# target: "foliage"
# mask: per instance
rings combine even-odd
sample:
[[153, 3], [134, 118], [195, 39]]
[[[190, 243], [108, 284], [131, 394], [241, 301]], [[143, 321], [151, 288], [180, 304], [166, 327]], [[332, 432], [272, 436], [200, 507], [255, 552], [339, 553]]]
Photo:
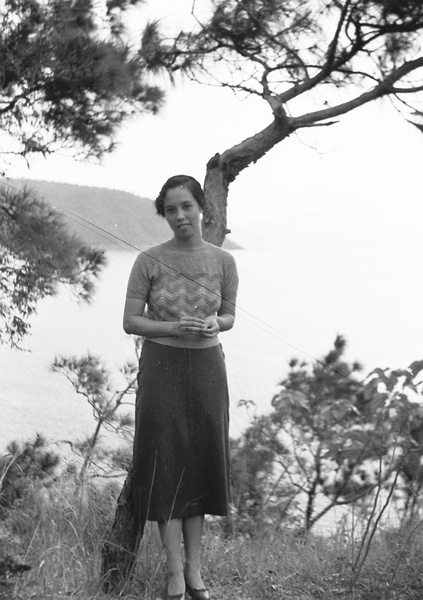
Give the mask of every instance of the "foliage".
[[17, 502], [29, 495], [34, 495], [35, 487], [50, 485], [57, 475], [60, 462], [59, 454], [51, 451], [43, 435], [37, 434], [34, 440], [21, 443], [14, 441], [7, 446], [7, 453], [0, 458], [0, 517]]
[[[106, 0], [99, 2], [92, 0], [4, 0], [0, 5], [0, 127], [4, 136], [0, 154], [5, 166], [7, 157], [41, 153], [45, 155], [64, 147], [71, 148], [74, 152], [99, 158], [113, 149], [115, 134], [124, 120], [143, 111], [156, 112], [161, 106], [163, 94], [157, 87], [147, 83], [145, 63], [141, 50], [131, 46], [124, 17], [130, 8], [142, 4], [142, 0]], [[87, 247], [67, 231], [58, 217], [28, 192], [14, 193], [2, 188], [0, 192], [0, 341], [16, 347], [30, 330], [29, 319], [36, 311], [38, 303], [43, 297], [56, 295], [59, 283], [67, 283], [79, 298], [89, 300], [93, 292], [93, 283], [104, 263], [102, 253]]]
[[[153, 70], [164, 67], [172, 72], [181, 70], [196, 79], [206, 74], [232, 89], [264, 98], [281, 118], [288, 112], [282, 107], [288, 102], [313, 90], [332, 86], [359, 91], [386, 81], [380, 94], [399, 95], [421, 91], [420, 86], [395, 89], [394, 85], [397, 80], [423, 66], [423, 59], [413, 62], [422, 49], [420, 32], [423, 28], [423, 7], [420, 1], [390, 2], [383, 0], [360, 0], [304, 2], [300, 0], [213, 0], [210, 19], [199, 22], [195, 31], [181, 32], [171, 41], [161, 39], [158, 23], [150, 23], [143, 36], [149, 65]], [[325, 119], [325, 115], [313, 114], [308, 125]], [[297, 118], [292, 121], [293, 129], [306, 124]]]
[[[48, 153], [65, 146], [98, 157], [113, 148], [113, 136], [123, 120], [140, 111], [157, 111], [162, 101], [162, 91], [145, 82], [145, 65], [140, 51], [132, 49], [125, 38], [124, 13], [132, 5], [140, 4], [139, 0], [110, 0], [100, 3], [89, 0], [3, 0], [0, 11], [0, 128], [10, 134], [17, 144], [11, 153], [23, 155], [34, 152]], [[7, 153], [4, 147], [0, 152], [3, 156]]]
[[238, 438], [231, 441], [231, 476], [233, 509], [232, 526], [236, 531], [245, 535], [253, 536], [268, 530], [275, 531], [282, 527], [288, 526], [295, 528], [299, 525], [298, 510], [298, 502], [289, 480], [285, 477], [286, 473], [282, 471], [277, 474], [276, 462], [280, 456], [284, 456], [287, 452], [285, 445], [274, 436], [270, 438], [267, 434], [267, 415], [255, 416], [252, 425]]
[[[82, 358], [68, 357], [56, 357], [52, 365], [52, 371], [64, 374], [71, 383], [77, 393], [84, 396], [92, 408], [96, 425], [94, 433], [88, 439], [70, 444], [72, 451], [72, 459], [64, 466], [63, 453], [52, 451], [44, 436], [37, 434], [34, 440], [23, 443], [15, 441], [8, 445], [6, 454], [0, 458], [0, 509], [7, 511], [27, 494], [34, 493], [34, 486], [41, 488], [48, 486], [63, 472], [75, 474], [80, 482], [84, 481], [86, 474], [93, 462], [97, 459], [96, 475], [105, 474], [107, 478], [122, 474], [129, 468], [130, 460], [129, 453], [122, 448], [113, 447], [107, 450], [101, 449], [100, 436], [104, 428], [109, 429], [126, 440], [132, 441], [133, 416], [122, 411], [126, 398], [135, 392], [137, 367], [129, 362], [124, 364], [120, 372], [124, 384], [122, 389], [116, 389], [117, 383], [113, 378], [112, 374], [98, 358], [88, 354]], [[136, 342], [136, 351], [139, 352], [140, 343]], [[82, 462], [77, 460], [78, 456], [82, 457]]]
[[6, 516], [0, 523], [0, 532], [10, 532], [15, 538], [15, 551], [33, 568], [28, 577], [12, 578], [0, 587], [0, 598], [14, 599], [45, 598], [56, 598], [65, 593], [82, 599], [98, 597], [98, 576], [99, 546], [109, 524], [117, 493], [117, 486], [115, 482], [102, 482], [100, 486], [89, 482], [82, 490], [77, 479], [65, 473], [48, 488], [48, 493], [42, 497], [28, 493], [8, 511]]
[[[390, 599], [402, 594], [418, 599], [423, 589], [421, 573], [421, 523], [417, 509], [399, 530], [381, 525], [381, 517], [400, 478], [417, 483], [413, 490], [418, 494], [421, 477], [420, 459], [416, 465], [414, 455], [422, 452], [419, 443], [422, 427], [420, 398], [422, 385], [423, 361], [415, 361], [408, 369], [392, 370], [375, 369], [362, 383], [354, 379], [361, 365], [344, 361], [345, 340], [338, 336], [332, 350], [312, 367], [292, 359], [290, 370], [272, 404], [272, 413], [254, 418], [251, 426], [239, 439], [232, 442], [234, 495], [236, 502], [235, 529], [230, 536], [225, 519], [208, 518], [203, 555], [205, 575], [217, 595], [251, 598], [312, 597], [338, 598], [342, 597]], [[107, 479], [86, 479], [81, 487], [82, 474], [62, 469], [40, 435], [32, 443], [10, 445], [7, 454], [0, 459], [1, 499], [3, 506], [0, 527], [2, 539], [11, 539], [22, 556], [22, 564], [43, 576], [26, 579], [7, 587], [8, 598], [53, 597], [59, 588], [82, 600], [104, 597], [99, 572], [100, 550], [112, 522], [118, 488]], [[86, 397], [102, 427], [108, 421], [118, 432], [124, 424], [116, 412], [126, 393], [132, 393], [137, 366], [127, 364], [121, 371], [128, 385], [118, 393], [107, 368], [96, 357], [88, 356], [80, 358], [57, 358], [52, 369], [66, 375], [76, 391]], [[373, 489], [372, 513], [365, 516], [363, 527], [345, 527], [324, 539], [310, 533], [300, 537], [292, 526], [301, 507], [298, 490], [314, 500], [318, 490], [333, 504], [360, 498]], [[156, 598], [165, 580], [164, 559], [157, 534], [148, 526], [140, 547], [139, 562], [133, 577], [120, 592], [122, 597]], [[381, 509], [376, 499], [387, 485], [389, 493]], [[97, 441], [85, 456], [91, 463]], [[311, 511], [308, 528], [320, 518]], [[375, 486], [370, 479], [372, 469], [377, 474]], [[337, 470], [338, 478], [331, 476], [330, 469]], [[47, 492], [43, 495], [34, 493], [37, 488]], [[319, 480], [313, 490], [318, 467]]]
[[[125, 440], [132, 440], [133, 416], [122, 412], [126, 397], [135, 391], [137, 366], [128, 362], [119, 370], [125, 384], [122, 389], [116, 389], [117, 383], [113, 381], [112, 373], [104, 366], [98, 358], [89, 354], [79, 359], [72, 357], [56, 357], [51, 370], [64, 374], [78, 393], [84, 396], [92, 408], [96, 424], [94, 434], [87, 439], [76, 443], [69, 443], [71, 448], [70, 460], [64, 460], [64, 452], [52, 451], [44, 436], [37, 434], [34, 440], [23, 443], [15, 441], [8, 445], [6, 454], [0, 458], [0, 519], [8, 514], [15, 504], [21, 502], [29, 495], [36, 497], [36, 490], [41, 491], [50, 486], [57, 478], [73, 474], [78, 482], [85, 482], [87, 472], [95, 460], [95, 473], [97, 477], [103, 475], [108, 479], [121, 475], [129, 468], [130, 458], [128, 449], [112, 447], [106, 450], [101, 448], [100, 435], [105, 427], [111, 429], [117, 434], [123, 436]], [[138, 353], [140, 346], [138, 342], [135, 347]]]
[[51, 208], [39, 200], [27, 189], [20, 192], [2, 186], [0, 191], [0, 342], [18, 346], [22, 339], [30, 330], [29, 318], [35, 314], [39, 300], [57, 293], [60, 283], [70, 286], [75, 296], [84, 301], [89, 301], [94, 291], [94, 282], [105, 263], [105, 257], [101, 251], [86, 246], [67, 229], [62, 218]]
[[220, 246], [226, 233], [226, 204], [229, 186], [241, 171], [264, 156], [269, 150], [292, 134], [311, 127], [332, 125], [341, 116], [378, 99], [388, 97], [410, 122], [423, 129], [423, 114], [419, 104], [423, 90], [422, 79], [423, 60], [422, 49], [423, 3], [419, 0], [212, 0], [210, 15], [201, 19], [197, 18], [196, 27], [180, 32], [170, 40], [163, 36], [158, 22], [151, 22], [144, 32], [143, 41], [144, 56], [153, 74], [165, 70], [174, 79], [175, 73], [181, 72], [198, 82], [226, 87], [243, 96], [260, 97], [270, 108], [269, 123], [265, 128], [209, 160], [204, 184], [207, 202], [203, 223], [205, 237]]
[[[335, 506], [354, 504], [358, 506], [395, 480], [395, 494], [408, 500], [400, 506], [403, 516], [411, 514], [416, 507], [416, 501], [422, 485], [421, 457], [423, 453], [420, 441], [423, 429], [421, 396], [423, 361], [416, 361], [407, 369], [391, 371], [376, 369], [362, 383], [355, 378], [361, 367], [358, 363], [348, 364], [343, 357], [346, 346], [345, 339], [338, 335], [332, 350], [310, 368], [306, 362], [291, 361], [289, 374], [281, 383], [281, 391], [272, 399], [272, 409], [269, 414], [254, 417], [250, 426], [235, 447], [235, 497], [244, 499], [244, 511], [256, 519], [265, 514], [276, 527], [301, 509], [304, 530], [308, 530]], [[253, 490], [248, 485], [250, 476], [253, 483]]]
[[[122, 413], [122, 409], [128, 396], [134, 393], [136, 389], [137, 373], [137, 365], [128, 362], [119, 370], [124, 381], [119, 383], [122, 389], [117, 389], [118, 383], [114, 381], [111, 373], [99, 358], [88, 354], [80, 358], [74, 357], [56, 357], [52, 365], [52, 371], [64, 374], [70, 382], [77, 393], [85, 397], [92, 409], [96, 425], [93, 435], [77, 445], [83, 457], [83, 463], [79, 472], [79, 477], [82, 481], [86, 472], [96, 457], [101, 459], [112, 458], [112, 465], [121, 470], [129, 468], [129, 460], [127, 454], [117, 451], [103, 452], [100, 446], [100, 438], [103, 428], [110, 429], [127, 440], [132, 440], [132, 434], [134, 421], [133, 416], [127, 413]], [[136, 351], [139, 352], [140, 343], [136, 342]]]
[[[360, 578], [351, 586], [354, 558], [360, 539], [342, 532], [323, 538], [311, 535], [305, 540], [299, 540], [288, 531], [272, 532], [265, 536], [224, 538], [221, 534], [219, 522], [207, 522], [204, 539], [202, 559], [204, 576], [215, 598], [242, 598], [246, 600], [265, 598], [271, 600], [324, 598], [328, 600], [353, 597], [357, 600], [391, 600], [402, 596], [417, 600], [423, 593], [421, 527], [381, 530], [375, 540]], [[116, 485], [92, 482], [86, 485], [82, 495], [80, 485], [67, 475], [49, 487], [49, 499], [45, 503], [28, 496], [10, 511], [6, 520], [0, 522], [0, 533], [10, 532], [21, 540], [17, 550], [32, 568], [32, 574], [24, 575], [0, 586], [0, 597], [9, 600], [28, 600], [32, 598], [58, 598], [66, 594], [77, 600], [105, 600], [110, 597], [102, 592], [98, 568], [102, 541], [112, 520], [117, 492]], [[138, 564], [133, 579], [121, 592], [120, 598], [150, 600], [162, 596], [166, 578], [165, 562], [157, 532], [149, 527], [140, 550]]]
[[[363, 395], [360, 410], [365, 414], [367, 419], [375, 421], [383, 411], [386, 415], [384, 438], [385, 452], [395, 449], [396, 457], [391, 457], [394, 465], [396, 460], [401, 475], [401, 487], [403, 500], [402, 513], [403, 520], [412, 520], [419, 516], [423, 481], [422, 457], [423, 453], [423, 408], [422, 404], [423, 384], [423, 360], [415, 361], [406, 369], [375, 369], [368, 377], [365, 382], [369, 392]], [[378, 394], [371, 393], [377, 390]]]

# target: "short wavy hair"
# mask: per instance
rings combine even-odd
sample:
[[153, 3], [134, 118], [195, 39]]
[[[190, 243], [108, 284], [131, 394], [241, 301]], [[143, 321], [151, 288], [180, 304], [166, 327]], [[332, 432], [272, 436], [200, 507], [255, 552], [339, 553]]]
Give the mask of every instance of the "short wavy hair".
[[155, 201], [156, 213], [163, 217], [165, 216], [164, 203], [165, 196], [169, 190], [179, 187], [184, 188], [190, 192], [196, 201], [200, 209], [203, 210], [205, 206], [205, 198], [203, 190], [199, 182], [194, 178], [188, 175], [177, 175], [169, 178], [163, 186], [158, 196]]

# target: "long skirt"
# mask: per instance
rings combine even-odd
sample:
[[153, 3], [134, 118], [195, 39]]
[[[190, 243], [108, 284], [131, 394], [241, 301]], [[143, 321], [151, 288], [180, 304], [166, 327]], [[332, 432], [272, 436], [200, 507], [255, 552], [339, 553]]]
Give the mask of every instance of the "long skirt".
[[138, 378], [134, 448], [133, 483], [134, 517], [142, 523], [146, 520], [159, 521], [208, 514], [227, 516], [230, 499], [229, 484], [229, 401], [226, 370], [223, 352], [220, 345], [201, 349], [182, 348], [163, 345], [146, 340], [143, 345]]

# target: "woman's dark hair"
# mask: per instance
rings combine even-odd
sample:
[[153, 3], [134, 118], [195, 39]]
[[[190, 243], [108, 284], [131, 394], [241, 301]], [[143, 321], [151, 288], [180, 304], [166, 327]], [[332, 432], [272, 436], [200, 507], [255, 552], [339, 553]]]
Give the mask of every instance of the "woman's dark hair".
[[165, 196], [169, 190], [179, 187], [184, 188], [190, 192], [196, 201], [200, 209], [204, 209], [205, 205], [205, 199], [203, 189], [197, 180], [190, 176], [186, 175], [177, 175], [169, 178], [163, 186], [158, 196], [155, 201], [155, 205], [157, 213], [162, 216], [165, 217], [164, 202]]

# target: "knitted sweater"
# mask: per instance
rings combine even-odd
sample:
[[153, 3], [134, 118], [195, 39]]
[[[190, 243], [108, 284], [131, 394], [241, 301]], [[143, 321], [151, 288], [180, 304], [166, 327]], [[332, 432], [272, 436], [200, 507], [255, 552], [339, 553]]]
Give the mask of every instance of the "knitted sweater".
[[[139, 254], [131, 271], [127, 291], [127, 297], [139, 299], [147, 304], [146, 318], [158, 321], [177, 321], [184, 316], [191, 316], [204, 319], [209, 316], [218, 314], [221, 309], [222, 300], [226, 301], [224, 313], [235, 314], [235, 306], [238, 284], [238, 276], [234, 258], [230, 253], [209, 243], [193, 251], [177, 249], [168, 241]], [[218, 338], [204, 338], [192, 335], [184, 338], [175, 339], [171, 337], [150, 338], [157, 342], [168, 345], [186, 347], [208, 347], [219, 343]]]

